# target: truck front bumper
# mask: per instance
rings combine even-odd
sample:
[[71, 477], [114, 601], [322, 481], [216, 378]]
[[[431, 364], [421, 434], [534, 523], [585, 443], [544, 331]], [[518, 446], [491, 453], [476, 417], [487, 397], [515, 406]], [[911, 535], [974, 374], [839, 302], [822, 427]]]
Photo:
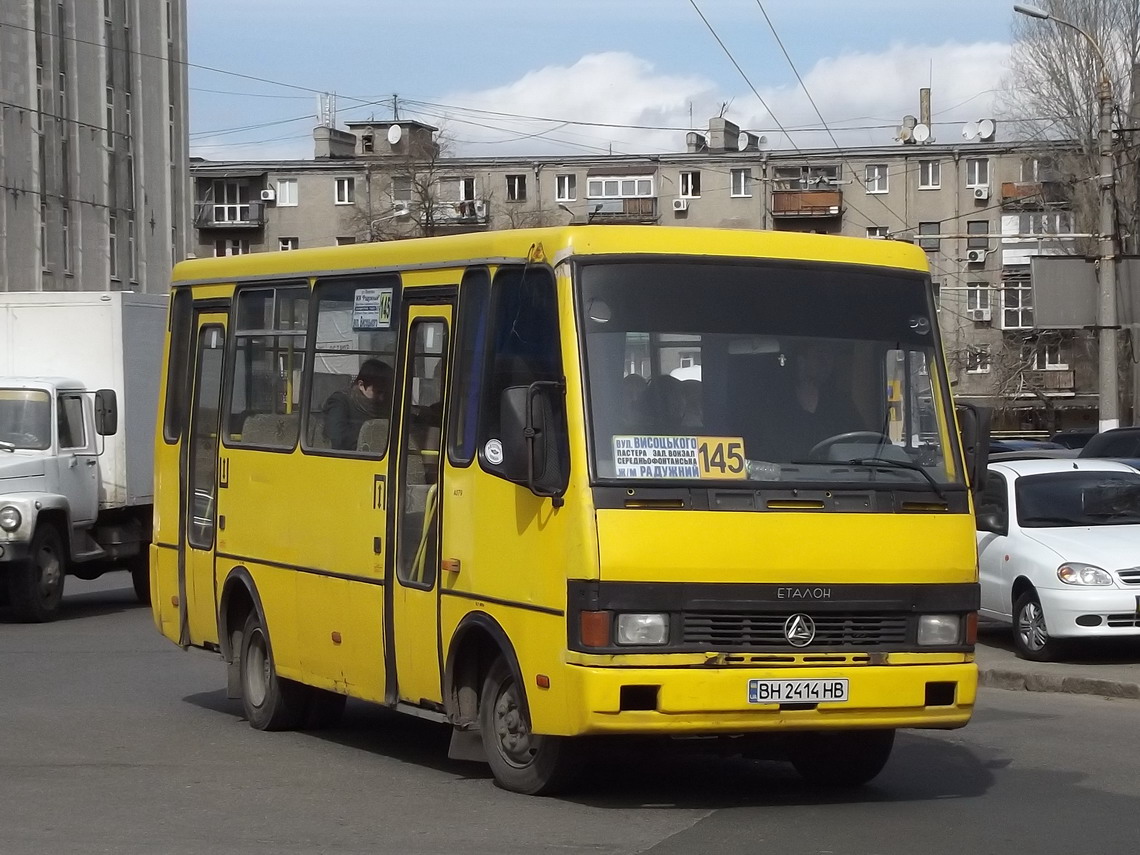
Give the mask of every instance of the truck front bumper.
[[0, 541], [0, 567], [7, 564], [25, 560], [30, 555], [30, 544], [23, 542], [8, 542]]

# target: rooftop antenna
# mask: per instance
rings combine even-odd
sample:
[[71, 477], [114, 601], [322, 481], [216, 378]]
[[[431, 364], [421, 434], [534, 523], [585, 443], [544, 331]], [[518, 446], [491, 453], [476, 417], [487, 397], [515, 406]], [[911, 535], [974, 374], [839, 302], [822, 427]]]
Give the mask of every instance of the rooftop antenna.
[[393, 121], [399, 121], [398, 102], [398, 94], [393, 92]]
[[329, 128], [334, 128], [336, 123], [336, 98], [335, 93], [321, 93], [318, 97], [318, 115], [317, 113], [318, 126]]

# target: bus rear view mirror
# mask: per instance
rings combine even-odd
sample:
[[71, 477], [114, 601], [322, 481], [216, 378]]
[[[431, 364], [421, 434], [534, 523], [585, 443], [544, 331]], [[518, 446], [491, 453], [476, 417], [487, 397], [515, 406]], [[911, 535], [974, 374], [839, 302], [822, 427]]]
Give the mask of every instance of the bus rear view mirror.
[[500, 402], [500, 431], [503, 450], [502, 461], [496, 468], [508, 480], [524, 484], [537, 496], [552, 497], [558, 506], [567, 484], [566, 430], [562, 419], [561, 392], [564, 387], [561, 381], [539, 381], [526, 386], [515, 386], [504, 389]]
[[956, 409], [966, 470], [972, 490], [976, 496], [984, 489], [988, 468], [989, 441], [992, 416], [992, 409], [958, 402]]

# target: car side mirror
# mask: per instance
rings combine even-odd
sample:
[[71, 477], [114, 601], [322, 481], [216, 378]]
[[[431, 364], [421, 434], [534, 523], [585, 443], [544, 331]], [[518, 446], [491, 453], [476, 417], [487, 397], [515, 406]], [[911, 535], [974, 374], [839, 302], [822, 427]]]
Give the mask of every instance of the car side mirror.
[[102, 436], [109, 436], [117, 433], [118, 414], [117, 409], [117, 396], [114, 389], [100, 389], [95, 392], [94, 399], [94, 424], [96, 433]]
[[553, 498], [556, 507], [561, 506], [568, 479], [568, 448], [562, 401], [565, 387], [563, 381], [537, 381], [527, 386], [514, 386], [503, 390], [500, 403], [500, 431], [503, 450], [503, 459], [499, 469], [507, 479], [524, 484], [537, 496]]
[[971, 404], [958, 403], [956, 409], [965, 468], [971, 489], [976, 496], [980, 494], [984, 488], [988, 472], [988, 460], [992, 409]]
[[976, 527], [978, 531], [983, 531], [1005, 536], [1009, 533], [1006, 521], [1003, 514], [995, 510], [988, 509], [979, 511], [976, 515]]

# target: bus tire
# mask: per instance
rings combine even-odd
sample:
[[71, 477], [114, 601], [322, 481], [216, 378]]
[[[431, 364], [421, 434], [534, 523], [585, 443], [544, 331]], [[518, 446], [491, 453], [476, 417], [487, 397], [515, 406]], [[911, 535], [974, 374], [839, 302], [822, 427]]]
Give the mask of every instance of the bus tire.
[[131, 575], [134, 592], [141, 605], [151, 605], [149, 555], [149, 551], [145, 548], [139, 554], [127, 560], [126, 566]]
[[818, 786], [839, 788], [862, 786], [880, 773], [889, 758], [894, 743], [895, 731], [891, 729], [830, 732], [812, 732], [792, 735], [789, 746], [789, 757], [797, 772], [809, 783]]
[[301, 724], [307, 712], [305, 687], [278, 676], [273, 660], [267, 632], [256, 611], [251, 611], [244, 625], [240, 655], [240, 676], [244, 713], [250, 725], [255, 729], [268, 731], [293, 729]]
[[479, 706], [479, 720], [482, 744], [497, 785], [507, 790], [529, 795], [550, 795], [565, 789], [573, 782], [580, 770], [581, 752], [575, 750], [569, 738], [533, 734], [523, 701], [522, 690], [505, 660], [500, 657], [495, 660], [484, 681]]
[[53, 620], [57, 617], [62, 599], [68, 560], [59, 532], [51, 522], [42, 522], [34, 533], [28, 558], [13, 565], [9, 572], [9, 601], [17, 618], [25, 622], [45, 622]]

